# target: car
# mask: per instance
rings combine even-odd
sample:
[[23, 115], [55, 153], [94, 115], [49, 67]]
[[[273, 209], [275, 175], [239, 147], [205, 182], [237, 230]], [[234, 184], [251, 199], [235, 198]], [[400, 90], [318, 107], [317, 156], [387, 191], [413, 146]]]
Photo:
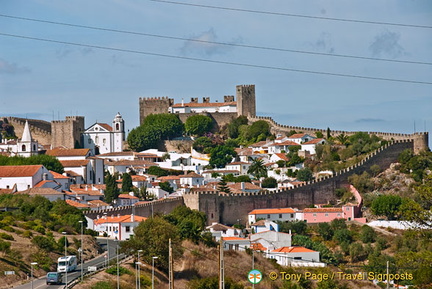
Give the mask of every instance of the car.
[[46, 276], [46, 283], [47, 285], [54, 284], [62, 284], [63, 274], [59, 272], [48, 272]]

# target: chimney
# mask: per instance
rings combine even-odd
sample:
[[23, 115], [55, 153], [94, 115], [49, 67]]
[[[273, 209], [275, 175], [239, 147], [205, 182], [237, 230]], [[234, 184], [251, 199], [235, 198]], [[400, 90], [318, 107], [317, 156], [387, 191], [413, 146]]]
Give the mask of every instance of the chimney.
[[131, 222], [134, 222], [135, 221], [134, 214], [131, 214]]
[[43, 173], [43, 179], [45, 182], [48, 178], [48, 174], [47, 173]]
[[241, 190], [244, 191], [245, 189], [245, 183], [243, 182], [241, 182]]

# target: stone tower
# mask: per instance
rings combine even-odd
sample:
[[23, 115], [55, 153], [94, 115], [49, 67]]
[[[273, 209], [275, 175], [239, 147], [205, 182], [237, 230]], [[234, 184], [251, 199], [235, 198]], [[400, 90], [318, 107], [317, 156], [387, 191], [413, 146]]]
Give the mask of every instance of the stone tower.
[[240, 116], [255, 117], [256, 115], [256, 104], [255, 89], [255, 85], [237, 85], [236, 87], [237, 109], [237, 115]]
[[84, 116], [66, 116], [66, 120], [62, 121], [59, 120], [51, 122], [51, 129], [52, 139], [51, 144], [52, 148], [59, 147], [73, 148], [76, 146], [83, 147], [82, 136], [84, 132]]
[[118, 113], [115, 117], [112, 123], [113, 133], [113, 151], [116, 152], [122, 152], [123, 150], [123, 143], [125, 140], [124, 120], [123, 119], [120, 113]]
[[151, 114], [169, 113], [169, 107], [173, 105], [175, 100], [167, 97], [154, 97], [152, 98], [139, 98], [139, 104], [140, 124], [144, 123], [143, 122], [145, 117]]
[[428, 132], [421, 132], [417, 133], [414, 133], [413, 136], [413, 142], [414, 140], [413, 149], [415, 154], [419, 154], [422, 151], [429, 151], [428, 134]]

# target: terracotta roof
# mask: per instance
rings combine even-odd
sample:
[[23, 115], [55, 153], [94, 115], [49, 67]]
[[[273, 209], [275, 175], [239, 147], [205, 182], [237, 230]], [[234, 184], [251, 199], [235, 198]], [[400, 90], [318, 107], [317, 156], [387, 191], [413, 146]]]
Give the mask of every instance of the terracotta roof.
[[297, 138], [301, 138], [305, 136], [307, 134], [303, 133], [297, 133], [299, 134], [294, 134], [288, 137], [289, 138], [293, 139]]
[[222, 231], [230, 229], [234, 229], [235, 228], [231, 227], [218, 223], [205, 227], [208, 229], [212, 228], [213, 230], [218, 231]]
[[[262, 188], [253, 184], [248, 182], [244, 182], [244, 189], [247, 190], [261, 190]], [[242, 183], [233, 183], [235, 184], [232, 184], [226, 185], [231, 189], [241, 190]]]
[[285, 153], [275, 153], [274, 155], [278, 156], [280, 158], [285, 161], [289, 161], [289, 160]]
[[176, 180], [180, 180], [180, 176], [170, 175], [168, 176], [162, 176], [157, 178], [158, 180], [163, 181]]
[[90, 207], [93, 208], [102, 207], [106, 207], [110, 206], [109, 204], [100, 200], [92, 200], [87, 202]]
[[0, 194], [8, 194], [12, 193], [13, 189], [8, 189], [0, 188]]
[[204, 177], [196, 173], [192, 172], [191, 172], [186, 175], [180, 175], [180, 178], [202, 178]]
[[265, 141], [261, 141], [256, 143], [255, 143], [249, 146], [252, 147], [261, 147], [269, 142]]
[[265, 247], [260, 243], [252, 243], [251, 245], [251, 249], [255, 250], [256, 251], [265, 251], [263, 252], [267, 251], [267, 248]]
[[[124, 215], [120, 216], [109, 216], [102, 218], [101, 218], [94, 220], [94, 224], [113, 223], [130, 223], [132, 222], [131, 217], [133, 216], [129, 215]], [[134, 218], [134, 222], [138, 222], [145, 221], [147, 218], [135, 215]]]
[[147, 180], [148, 179], [144, 176], [140, 175], [131, 175], [132, 181], [135, 182], [143, 182]]
[[265, 220], [260, 220], [252, 224], [252, 226], [265, 226]]
[[67, 199], [66, 202], [67, 204], [77, 208], [89, 208], [89, 206], [78, 202], [76, 201], [71, 200]]
[[212, 107], [231, 106], [235, 106], [238, 104], [235, 102], [216, 102], [212, 103], [178, 103], [171, 106], [177, 108], [182, 107]]
[[49, 172], [53, 175], [54, 179], [68, 179], [68, 177], [58, 173], [50, 170]]
[[120, 194], [119, 193], [118, 198], [127, 199], [140, 199], [134, 196], [132, 196], [128, 194]]
[[342, 208], [338, 208], [328, 207], [326, 208], [307, 208], [303, 209], [303, 212], [308, 213], [312, 212], [315, 213], [335, 212], [342, 212]]
[[62, 192], [57, 191], [51, 188], [45, 188], [35, 187], [26, 190], [17, 192], [17, 194], [21, 194], [38, 195], [64, 195], [64, 193]]
[[291, 208], [269, 208], [265, 209], [256, 209], [248, 213], [249, 215], [266, 214], [276, 214], [291, 213], [295, 213], [296, 211]]
[[304, 143], [301, 145], [312, 144], [316, 144], [324, 140], [323, 138], [316, 138], [318, 139], [314, 139]]
[[241, 173], [237, 170], [207, 170], [202, 173], [219, 173], [223, 174], [236, 173]]
[[31, 177], [35, 175], [42, 167], [42, 165], [22, 165], [20, 166], [0, 166], [0, 177], [4, 178], [11, 177]]
[[249, 239], [237, 237], [223, 237], [221, 238], [225, 241], [248, 241]]
[[268, 146], [298, 146], [299, 144], [295, 142], [288, 140], [286, 140], [286, 141], [278, 143], [274, 143]]
[[90, 151], [90, 149], [75, 149], [57, 148], [53, 148], [55, 149], [47, 150], [46, 154], [48, 155], [55, 156], [86, 156]]
[[60, 160], [60, 162], [63, 166], [64, 167], [77, 167], [86, 166], [89, 162], [89, 160], [85, 159], [87, 160]]
[[52, 180], [43, 180], [39, 182], [33, 186], [35, 188], [39, 188], [44, 186], [45, 184], [50, 183], [54, 183], [54, 181]]
[[73, 171], [68, 170], [64, 172], [68, 175], [66, 176], [75, 177], [81, 176], [81, 175]]
[[154, 166], [159, 166], [156, 163], [145, 160], [139, 160], [133, 159], [135, 160], [123, 160], [115, 161], [105, 162], [105, 165], [110, 166], [143, 166], [147, 167]]
[[206, 186], [202, 186], [204, 187], [194, 187], [189, 190], [192, 192], [218, 192], [219, 190], [212, 187]]
[[112, 131], [113, 130], [111, 126], [106, 123], [96, 123], [99, 125], [109, 131]]
[[283, 247], [276, 249], [270, 252], [281, 253], [292, 253], [309, 252], [316, 252], [316, 251], [308, 249], [304, 247], [299, 247], [295, 246], [297, 247]]

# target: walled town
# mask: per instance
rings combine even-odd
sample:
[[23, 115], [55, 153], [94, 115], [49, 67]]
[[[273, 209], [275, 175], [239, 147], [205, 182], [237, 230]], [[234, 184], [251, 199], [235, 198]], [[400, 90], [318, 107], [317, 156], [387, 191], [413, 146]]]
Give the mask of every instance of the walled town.
[[[278, 124], [272, 118], [256, 115], [255, 85], [237, 85], [234, 95], [225, 95], [222, 100], [214, 101], [207, 97], [183, 100], [179, 103], [168, 97], [139, 97], [140, 126], [126, 134], [125, 122], [120, 112], [113, 111], [113, 119], [88, 125], [83, 116], [67, 116], [65, 120], [47, 121], [6, 116], [0, 117], [0, 247], [3, 254], [0, 262], [9, 283], [0, 288], [10, 288], [11, 284], [33, 282], [33, 270], [40, 277], [48, 272], [57, 270], [56, 257], [78, 255], [78, 266], [62, 280], [66, 288], [94, 288], [91, 282], [100, 274], [121, 274], [117, 288], [136, 288], [153, 285], [159, 289], [175, 283], [178, 288], [201, 288], [193, 275], [219, 279], [230, 271], [245, 275], [249, 273], [233, 269], [228, 264], [245, 262], [265, 275], [259, 288], [272, 288], [270, 272], [275, 271], [277, 288], [376, 288], [385, 283], [401, 288], [430, 283], [432, 274], [430, 254], [430, 199], [432, 157], [430, 153], [427, 133], [402, 134], [379, 132], [358, 132], [308, 128]], [[231, 274], [225, 282], [243, 289], [252, 284]], [[429, 237], [410, 242], [403, 236], [420, 234], [420, 230]], [[318, 287], [325, 277], [332, 276], [333, 287]], [[39, 265], [26, 266], [22, 260], [37, 257]], [[191, 263], [212, 268], [202, 272]], [[28, 253], [18, 243], [28, 243]], [[208, 264], [203, 265], [206, 257], [211, 256]], [[190, 266], [188, 274], [183, 266]]]

